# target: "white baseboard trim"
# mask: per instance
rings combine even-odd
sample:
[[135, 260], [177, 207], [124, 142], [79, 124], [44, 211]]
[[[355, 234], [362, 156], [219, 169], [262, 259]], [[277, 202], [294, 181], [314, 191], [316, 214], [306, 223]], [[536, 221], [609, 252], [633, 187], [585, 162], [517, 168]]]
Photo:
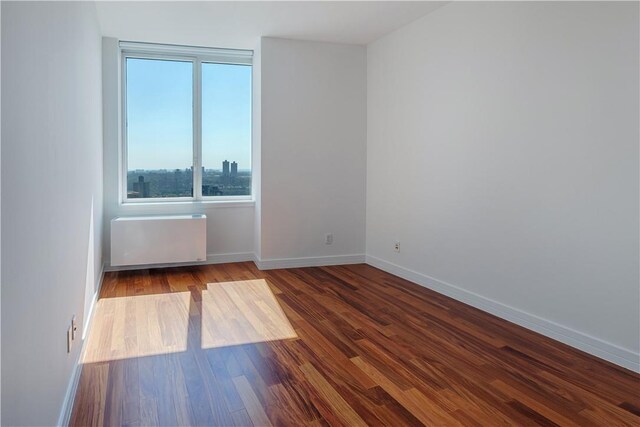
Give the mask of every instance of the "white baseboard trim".
[[156, 264], [135, 265], [125, 266], [111, 266], [110, 262], [106, 262], [105, 271], [117, 271], [136, 270], [154, 268], [179, 267], [186, 266], [216, 264], [238, 262], [254, 261], [255, 257], [253, 252], [246, 252], [244, 253], [214, 254], [207, 254], [207, 260], [199, 262], [172, 263]]
[[254, 261], [255, 256], [253, 252], [247, 252], [243, 253], [219, 254], [208, 254], [206, 264], [221, 264], [226, 263], [241, 262]]
[[551, 338], [605, 360], [633, 371], [640, 373], [640, 354], [548, 320], [463, 289], [459, 287], [367, 254], [365, 263], [420, 285], [494, 315]]
[[275, 259], [254, 259], [255, 264], [260, 270], [264, 270], [288, 268], [296, 268], [320, 266], [353, 264], [364, 263], [365, 261], [365, 254], [354, 254], [352, 255], [326, 256], [318, 257], [305, 257], [297, 258]]
[[87, 333], [90, 327], [94, 312], [95, 306], [99, 297], [100, 291], [103, 283], [104, 275], [106, 271], [106, 267], [104, 262], [101, 267], [101, 271], [99, 280], [97, 288], [95, 292], [87, 315], [84, 320], [83, 330], [81, 335], [83, 346], [84, 348], [84, 342]]
[[79, 382], [81, 372], [80, 361], [82, 350], [81, 348], [75, 361], [71, 377], [67, 389], [61, 410], [57, 424], [59, 426], [68, 426], [69, 424], [75, 396]]
[[72, 374], [70, 379], [62, 406], [57, 425], [60, 426], [68, 426], [69, 424], [74, 401], [81, 374], [81, 366], [80, 361], [85, 350], [86, 336], [86, 332], [90, 326], [93, 318], [94, 308], [99, 296], [105, 273], [105, 266], [103, 262], [97, 288], [94, 294], [89, 311], [85, 319], [81, 336], [81, 347], [74, 363]]

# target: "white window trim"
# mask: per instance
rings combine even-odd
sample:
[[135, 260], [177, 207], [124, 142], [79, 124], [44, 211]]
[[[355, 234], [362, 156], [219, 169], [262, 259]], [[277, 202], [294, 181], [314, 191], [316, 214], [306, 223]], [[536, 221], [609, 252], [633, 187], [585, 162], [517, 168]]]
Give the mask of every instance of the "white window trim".
[[[202, 196], [202, 110], [201, 87], [201, 63], [234, 64], [252, 66], [253, 51], [249, 50], [227, 49], [184, 46], [120, 41], [120, 59], [121, 119], [119, 159], [119, 199], [121, 205], [152, 205], [178, 203], [213, 204], [254, 204], [253, 148], [253, 134], [251, 130], [253, 123], [252, 81], [250, 91], [250, 144], [251, 148], [250, 165], [252, 173], [251, 180], [251, 195], [241, 196]], [[127, 148], [126, 58], [137, 58], [191, 62], [193, 66], [192, 110], [193, 116], [193, 197], [185, 197], [127, 198], [128, 155]]]

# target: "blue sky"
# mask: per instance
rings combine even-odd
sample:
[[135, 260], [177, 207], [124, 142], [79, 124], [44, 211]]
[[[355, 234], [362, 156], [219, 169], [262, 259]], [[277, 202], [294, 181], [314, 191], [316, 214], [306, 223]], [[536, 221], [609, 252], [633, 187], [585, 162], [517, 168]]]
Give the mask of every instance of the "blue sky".
[[[187, 62], [152, 60], [127, 58], [128, 169], [182, 169], [192, 166], [192, 62]], [[250, 169], [251, 66], [216, 64], [203, 64], [202, 69], [203, 114], [202, 135], [203, 166], [207, 169], [221, 169], [223, 160], [236, 161], [239, 169]]]

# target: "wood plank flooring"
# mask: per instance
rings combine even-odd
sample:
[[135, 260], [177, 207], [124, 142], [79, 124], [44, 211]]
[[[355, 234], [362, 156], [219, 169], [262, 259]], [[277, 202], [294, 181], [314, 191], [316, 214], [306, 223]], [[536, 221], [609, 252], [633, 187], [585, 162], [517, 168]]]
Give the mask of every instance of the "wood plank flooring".
[[260, 271], [251, 263], [228, 264], [107, 273], [82, 358], [84, 362], [71, 419], [71, 426], [128, 425], [319, 426], [408, 425], [640, 426], [640, 376], [429, 290], [366, 265]]

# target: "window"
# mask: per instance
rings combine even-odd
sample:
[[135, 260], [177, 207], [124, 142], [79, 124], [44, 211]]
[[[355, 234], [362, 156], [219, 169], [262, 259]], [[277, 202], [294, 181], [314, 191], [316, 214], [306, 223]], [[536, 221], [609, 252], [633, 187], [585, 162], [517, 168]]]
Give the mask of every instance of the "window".
[[251, 51], [200, 48], [121, 42], [123, 77], [123, 133], [121, 186], [123, 202], [251, 199]]

